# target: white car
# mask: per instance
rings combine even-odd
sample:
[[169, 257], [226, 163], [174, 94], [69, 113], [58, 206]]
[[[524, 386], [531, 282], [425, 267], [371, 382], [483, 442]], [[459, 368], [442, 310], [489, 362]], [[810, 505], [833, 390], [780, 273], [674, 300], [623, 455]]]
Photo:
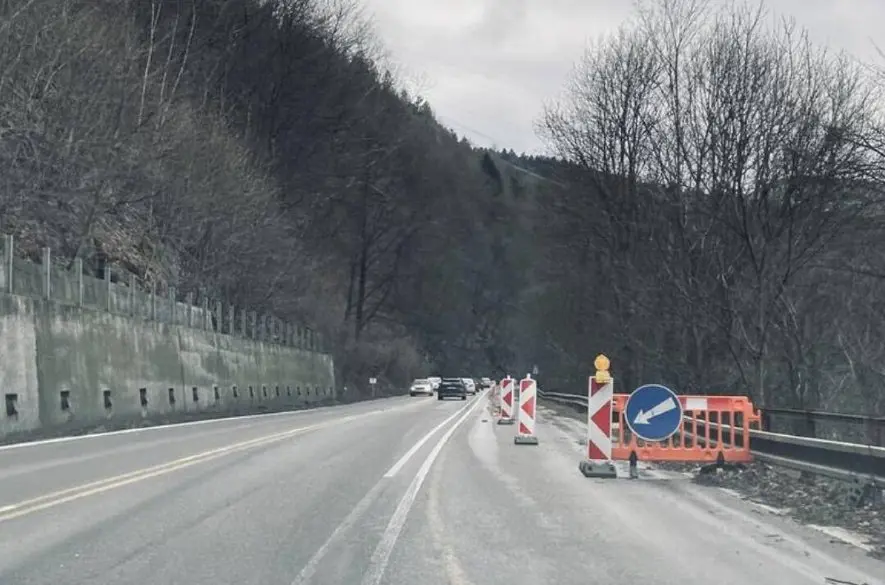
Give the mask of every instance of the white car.
[[409, 394], [413, 397], [419, 395], [433, 396], [433, 385], [428, 379], [415, 379], [410, 388]]
[[467, 390], [467, 393], [472, 395], [476, 393], [476, 388], [474, 380], [470, 378], [462, 378]]
[[426, 379], [431, 383], [431, 384], [434, 391], [436, 391], [439, 387], [442, 381], [442, 377], [430, 377]]

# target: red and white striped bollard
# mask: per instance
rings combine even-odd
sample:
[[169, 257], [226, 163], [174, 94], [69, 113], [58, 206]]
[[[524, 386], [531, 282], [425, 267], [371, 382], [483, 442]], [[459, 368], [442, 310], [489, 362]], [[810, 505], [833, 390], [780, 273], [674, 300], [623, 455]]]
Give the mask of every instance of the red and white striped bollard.
[[509, 375], [500, 381], [501, 392], [500, 403], [500, 416], [497, 422], [500, 425], [510, 425], [514, 424], [513, 411], [513, 380]]
[[579, 463], [579, 468], [583, 475], [592, 478], [613, 478], [618, 477], [612, 459], [612, 423], [613, 379], [609, 373], [610, 362], [606, 356], [599, 354], [594, 363], [597, 371], [595, 376], [590, 377], [588, 391], [588, 422], [587, 459]]
[[514, 439], [514, 444], [538, 445], [538, 439], [535, 433], [536, 426], [537, 406], [537, 382], [528, 375], [520, 381], [519, 403], [516, 418], [517, 424], [517, 433]]

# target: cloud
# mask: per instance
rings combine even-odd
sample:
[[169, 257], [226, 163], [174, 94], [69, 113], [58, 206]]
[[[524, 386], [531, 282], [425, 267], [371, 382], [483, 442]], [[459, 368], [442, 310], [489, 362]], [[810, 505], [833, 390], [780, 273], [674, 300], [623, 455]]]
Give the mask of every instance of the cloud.
[[[363, 0], [391, 57], [408, 74], [426, 81], [420, 89], [442, 121], [477, 144], [535, 153], [541, 146], [533, 131], [533, 123], [543, 111], [543, 103], [559, 94], [576, 60], [580, 58], [589, 40], [612, 32], [635, 12], [633, 3], [627, 0]], [[879, 31], [877, 23], [885, 22], [885, 0], [771, 0], [766, 4], [772, 13], [794, 16], [798, 24], [809, 29], [813, 39], [870, 60], [878, 59], [870, 38], [885, 49], [885, 35]]]

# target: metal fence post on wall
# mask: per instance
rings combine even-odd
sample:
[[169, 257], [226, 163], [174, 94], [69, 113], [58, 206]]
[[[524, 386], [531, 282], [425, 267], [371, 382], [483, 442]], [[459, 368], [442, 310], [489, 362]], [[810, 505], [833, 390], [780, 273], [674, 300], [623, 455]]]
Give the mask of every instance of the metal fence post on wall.
[[77, 257], [74, 261], [73, 269], [75, 273], [76, 291], [76, 301], [78, 307], [82, 307], [84, 302], [84, 285], [83, 262], [82, 258]]
[[177, 317], [176, 313], [177, 305], [177, 291], [176, 287], [170, 286], [167, 290], [167, 295], [169, 303], [170, 315], [170, 322], [173, 326], [177, 324]]
[[48, 247], [44, 247], [42, 256], [43, 268], [43, 297], [47, 300], [51, 298], [51, 249]]
[[189, 291], [186, 295], [186, 303], [187, 307], [186, 312], [186, 325], [189, 329], [193, 327], [193, 323], [194, 295], [193, 291]]
[[112, 312], [112, 280], [111, 267], [105, 259], [104, 270], [105, 290], [106, 296], [106, 300], [105, 307], [107, 312]]
[[208, 297], [205, 293], [201, 293], [202, 324], [202, 329], [207, 330], [211, 328], [211, 317], [209, 313], [209, 301]]
[[136, 289], [137, 283], [135, 275], [130, 273], [128, 281], [129, 281], [128, 300], [129, 298], [129, 312], [130, 316], [134, 316], [139, 313], [136, 309], [136, 302], [137, 298]]
[[246, 311], [243, 308], [240, 312], [241, 332], [242, 337], [247, 338], [249, 337], [247, 326], [248, 316]]
[[251, 311], [250, 316], [250, 336], [252, 340], [257, 340], [258, 336], [258, 317], [256, 311]]
[[228, 334], [234, 337], [236, 328], [236, 322], [235, 318], [236, 318], [235, 308], [232, 304], [228, 306], [228, 319], [229, 325]]
[[224, 333], [224, 318], [223, 303], [221, 300], [217, 300], [215, 304], [216, 324], [216, 329], [219, 334]]
[[157, 289], [157, 285], [156, 281], [151, 282], [150, 303], [150, 321], [157, 321], [157, 309], [156, 305]]
[[4, 235], [3, 261], [6, 277], [5, 288], [7, 293], [12, 294], [14, 289], [13, 280], [14, 256], [14, 237], [11, 235]]

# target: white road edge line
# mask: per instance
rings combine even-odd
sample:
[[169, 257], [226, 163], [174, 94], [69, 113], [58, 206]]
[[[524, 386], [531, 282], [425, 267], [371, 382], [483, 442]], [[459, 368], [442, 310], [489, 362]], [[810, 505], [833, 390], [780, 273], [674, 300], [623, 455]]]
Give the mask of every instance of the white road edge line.
[[447, 431], [440, 439], [428, 455], [394, 512], [385, 530], [379, 543], [371, 557], [361, 585], [378, 585], [382, 579], [397, 540], [403, 529], [409, 512], [413, 505], [420, 489], [427, 477], [432, 466], [442, 449], [457, 429], [473, 412], [482, 401], [477, 399], [467, 410]]
[[475, 405], [472, 404], [466, 404], [430, 431], [404, 454], [383, 476], [385, 478], [391, 478], [395, 476], [424, 444], [443, 427], [448, 424], [467, 409]]
[[[300, 415], [348, 406], [347, 404], [342, 404], [310, 408], [294, 411], [289, 411], [207, 419], [202, 420], [127, 429], [81, 435], [71, 436], [9, 444], [0, 446], [0, 451], [4, 451], [29, 447], [34, 447], [89, 439], [93, 439], [167, 429], [173, 429], [208, 424], [235, 421], [245, 421], [258, 418], [268, 418], [288, 415], [293, 416]], [[376, 402], [387, 402], [389, 398], [379, 400], [365, 401], [366, 404]], [[362, 402], [350, 404], [364, 404]]]

